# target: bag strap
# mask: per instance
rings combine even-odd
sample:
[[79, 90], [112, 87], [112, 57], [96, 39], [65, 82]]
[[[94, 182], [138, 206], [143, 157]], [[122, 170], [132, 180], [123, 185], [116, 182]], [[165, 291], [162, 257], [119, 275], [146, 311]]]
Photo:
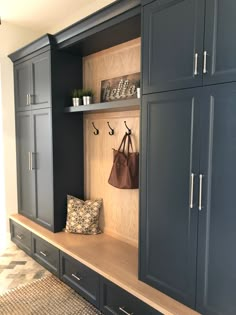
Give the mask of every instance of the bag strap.
[[125, 147], [127, 136], [127, 134], [125, 134], [118, 149], [119, 152], [123, 152], [124, 154]]
[[133, 147], [131, 138], [130, 134], [127, 134], [128, 140], [128, 148], [127, 152], [128, 156], [131, 151], [130, 150], [130, 147], [133, 153]]

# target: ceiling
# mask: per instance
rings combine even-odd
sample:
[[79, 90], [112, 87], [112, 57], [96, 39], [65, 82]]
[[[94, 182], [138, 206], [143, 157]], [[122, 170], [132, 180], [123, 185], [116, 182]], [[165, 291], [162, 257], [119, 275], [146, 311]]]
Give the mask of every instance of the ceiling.
[[[61, 25], [65, 24], [64, 27], [70, 25], [86, 15], [91, 13], [114, 1], [115, 0], [0, 0], [0, 13], [2, 24], [5, 22], [11, 23], [36, 31], [45, 32], [50, 32], [55, 25]], [[66, 21], [72, 21], [70, 24], [66, 25]]]

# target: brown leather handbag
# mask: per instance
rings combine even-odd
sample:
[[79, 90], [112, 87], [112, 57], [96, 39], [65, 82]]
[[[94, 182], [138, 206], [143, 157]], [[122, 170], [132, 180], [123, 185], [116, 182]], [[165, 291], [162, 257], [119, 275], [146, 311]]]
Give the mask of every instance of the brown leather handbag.
[[[139, 152], [133, 152], [132, 140], [130, 134], [126, 133], [123, 138], [120, 145], [118, 150], [113, 149], [113, 164], [110, 175], [108, 181], [109, 184], [117, 188], [124, 189], [134, 189], [138, 188], [139, 184]], [[125, 148], [127, 145], [127, 153], [125, 153]]]

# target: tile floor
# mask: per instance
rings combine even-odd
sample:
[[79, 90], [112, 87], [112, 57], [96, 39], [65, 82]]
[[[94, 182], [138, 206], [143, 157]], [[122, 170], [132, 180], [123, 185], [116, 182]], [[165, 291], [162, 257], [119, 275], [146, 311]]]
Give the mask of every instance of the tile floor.
[[0, 294], [1, 294], [8, 290], [16, 287], [20, 285], [25, 284], [32, 281], [43, 277], [50, 273], [30, 257], [21, 250], [13, 243], [10, 242], [6, 249], [0, 251]]

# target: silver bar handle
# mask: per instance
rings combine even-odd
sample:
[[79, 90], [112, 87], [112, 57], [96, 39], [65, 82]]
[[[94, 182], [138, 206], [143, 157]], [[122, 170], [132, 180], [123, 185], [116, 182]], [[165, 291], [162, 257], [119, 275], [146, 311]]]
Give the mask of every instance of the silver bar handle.
[[193, 206], [193, 199], [194, 185], [194, 178], [195, 174], [193, 173], [191, 173], [190, 184], [190, 207], [192, 210]]
[[123, 308], [125, 307], [119, 307], [119, 310], [123, 312], [124, 314], [128, 315], [132, 315], [135, 313], [131, 312], [133, 313], [129, 313]]
[[27, 95], [27, 100], [26, 105], [29, 105], [29, 101], [28, 94]]
[[31, 152], [28, 152], [28, 166], [30, 172], [32, 169], [32, 157]]
[[203, 74], [206, 74], [207, 72], [207, 51], [204, 51], [203, 56]]
[[201, 173], [199, 176], [199, 211], [203, 210], [202, 209], [202, 188], [203, 184], [202, 186], [203, 179], [203, 175]]
[[36, 168], [36, 164], [35, 157], [36, 153], [35, 152], [31, 152], [31, 170], [35, 170]]
[[74, 274], [72, 272], [72, 277], [73, 277], [79, 281], [82, 279], [80, 278]]
[[194, 74], [195, 76], [198, 75], [198, 53], [195, 53], [194, 60]]
[[21, 240], [23, 239], [23, 237], [17, 234], [16, 237]]
[[27, 94], [29, 95], [29, 104], [27, 105], [31, 105], [31, 94]]
[[42, 251], [40, 251], [40, 254], [45, 257], [47, 257], [47, 254]]

